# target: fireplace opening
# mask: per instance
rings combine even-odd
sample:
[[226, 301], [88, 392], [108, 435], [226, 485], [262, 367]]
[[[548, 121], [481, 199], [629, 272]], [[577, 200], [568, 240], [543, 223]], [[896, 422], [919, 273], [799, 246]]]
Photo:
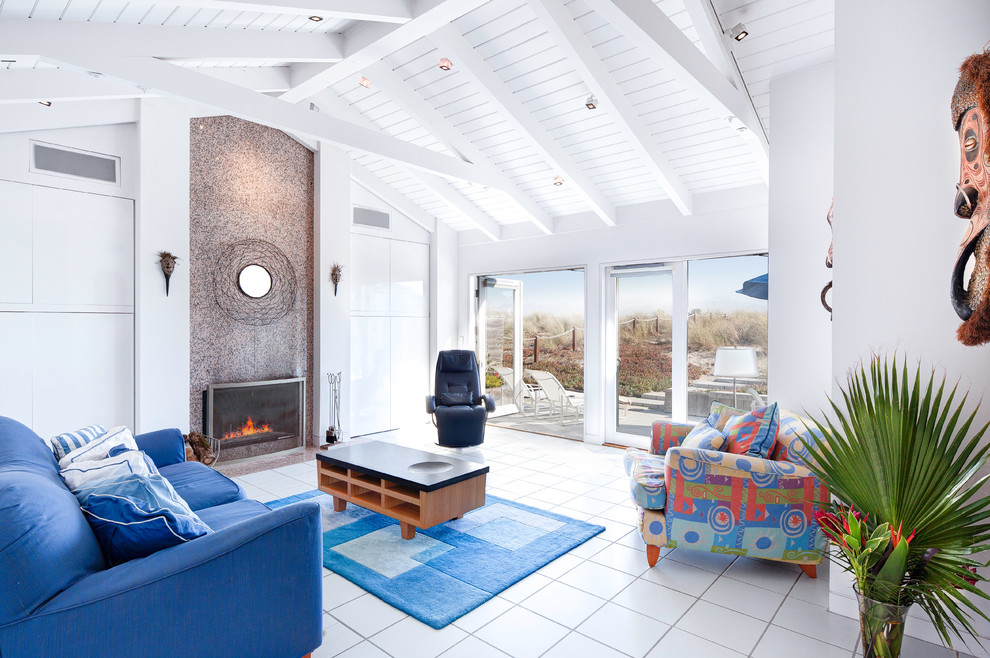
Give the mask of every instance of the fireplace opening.
[[221, 384], [210, 384], [206, 392], [206, 413], [204, 417], [204, 433], [220, 440], [223, 454], [229, 458], [248, 457], [303, 446], [305, 410], [305, 377], [267, 381]]

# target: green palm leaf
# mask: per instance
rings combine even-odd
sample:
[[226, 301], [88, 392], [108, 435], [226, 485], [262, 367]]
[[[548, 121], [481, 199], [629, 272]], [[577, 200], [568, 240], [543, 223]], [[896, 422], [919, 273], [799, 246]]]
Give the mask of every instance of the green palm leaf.
[[[925, 377], [920, 366], [912, 372], [904, 360], [872, 358], [869, 366], [861, 365], [840, 390], [841, 405], [830, 399], [831, 413], [813, 421], [824, 438], [818, 445], [809, 445], [811, 470], [825, 482], [832, 494], [844, 504], [869, 515], [870, 529], [886, 523], [895, 529], [903, 527], [905, 536], [914, 531], [899, 588], [871, 587], [881, 564], [870, 570], [859, 569], [864, 581], [858, 583], [861, 591], [882, 602], [903, 605], [918, 604], [925, 611], [945, 641], [951, 645], [951, 635], [973, 630], [970, 620], [973, 613], [990, 620], [970, 599], [990, 597], [964, 579], [977, 577], [968, 568], [984, 565], [969, 556], [990, 549], [990, 497], [977, 495], [990, 476], [977, 477], [990, 456], [990, 446], [980, 445], [990, 423], [973, 431], [977, 408], [966, 414], [967, 395], [958, 400], [958, 384], [950, 388], [932, 372]], [[890, 578], [890, 567], [884, 571], [885, 580]], [[840, 552], [840, 561], [849, 559]]]

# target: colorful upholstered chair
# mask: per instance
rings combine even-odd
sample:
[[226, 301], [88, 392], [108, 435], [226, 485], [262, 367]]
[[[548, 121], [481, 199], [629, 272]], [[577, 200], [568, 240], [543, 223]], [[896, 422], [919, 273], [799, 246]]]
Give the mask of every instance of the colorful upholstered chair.
[[826, 546], [826, 539], [814, 520], [814, 512], [830, 499], [825, 485], [804, 465], [810, 456], [804, 444], [815, 443], [819, 434], [808, 421], [788, 412], [780, 412], [775, 443], [769, 459], [705, 449], [680, 447], [694, 425], [659, 421], [653, 424], [651, 452], [630, 449], [626, 455], [626, 469], [630, 476], [631, 492], [639, 513], [639, 528], [647, 545], [647, 559], [651, 567], [657, 563], [661, 547], [674, 547], [797, 563], [809, 577], [815, 578]]

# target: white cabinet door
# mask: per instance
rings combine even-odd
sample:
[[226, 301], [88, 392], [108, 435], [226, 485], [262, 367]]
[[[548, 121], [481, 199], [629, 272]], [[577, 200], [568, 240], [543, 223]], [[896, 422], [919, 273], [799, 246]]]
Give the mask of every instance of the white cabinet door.
[[35, 315], [33, 410], [33, 429], [43, 437], [97, 423], [109, 428], [116, 425], [134, 426], [134, 374], [133, 315], [129, 313], [39, 313]]
[[32, 391], [33, 379], [34, 327], [33, 314], [25, 313], [0, 313], [0, 415], [10, 417], [31, 427], [33, 423], [33, 398]]
[[[377, 313], [389, 313], [390, 270], [389, 247], [390, 240], [381, 238], [356, 234], [352, 234], [351, 239], [351, 311]], [[344, 276], [349, 275], [345, 271]]]
[[430, 421], [425, 411], [425, 398], [430, 393], [428, 353], [429, 335], [429, 319], [425, 318], [393, 317], [391, 321], [391, 377], [392, 385], [391, 406], [391, 427], [397, 428], [423, 424]]
[[0, 303], [30, 304], [32, 300], [32, 195], [30, 186], [0, 181], [0, 244], [3, 248], [3, 254], [0, 258]]
[[351, 321], [351, 385], [350, 435], [354, 436], [383, 431], [391, 429], [391, 372], [390, 319], [386, 317], [353, 317]]
[[390, 263], [390, 310], [392, 314], [424, 316], [429, 316], [429, 268], [430, 262], [429, 245], [391, 240]]
[[35, 304], [134, 306], [134, 221], [133, 202], [129, 200], [63, 190], [34, 187], [33, 235], [34, 247], [33, 271]]

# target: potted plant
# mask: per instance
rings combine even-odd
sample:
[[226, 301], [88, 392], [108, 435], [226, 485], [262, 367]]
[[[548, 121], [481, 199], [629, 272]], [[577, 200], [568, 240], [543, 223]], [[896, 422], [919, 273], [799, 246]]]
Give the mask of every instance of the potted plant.
[[977, 476], [987, 461], [990, 448], [979, 444], [990, 423], [972, 432], [978, 407], [965, 416], [966, 395], [957, 401], [957, 385], [947, 390], [944, 377], [938, 382], [933, 371], [924, 381], [920, 365], [911, 378], [907, 364], [874, 356], [868, 366], [862, 365], [852, 373], [841, 393], [844, 409], [831, 400], [833, 417], [814, 421], [824, 438], [815, 446], [807, 446], [812, 457], [808, 467], [825, 482], [837, 502], [815, 514], [820, 527], [838, 547], [832, 558], [854, 577], [859, 606], [864, 657], [894, 657], [899, 655], [907, 610], [916, 603], [926, 612], [945, 642], [951, 646], [950, 632], [958, 636], [962, 630], [975, 634], [969, 618], [972, 613], [988, 618], [972, 601], [972, 597], [990, 598], [975, 586], [986, 578], [977, 574], [973, 555], [990, 548], [990, 498], [977, 493], [990, 476]]

